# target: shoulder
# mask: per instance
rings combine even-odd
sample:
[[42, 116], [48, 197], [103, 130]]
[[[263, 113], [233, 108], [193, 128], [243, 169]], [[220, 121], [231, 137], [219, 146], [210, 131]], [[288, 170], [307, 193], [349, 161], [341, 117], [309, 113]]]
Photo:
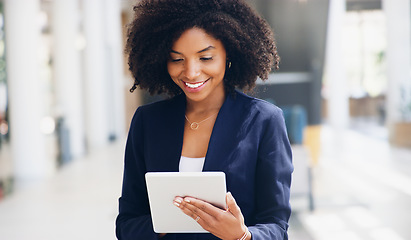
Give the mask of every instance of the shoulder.
[[161, 111], [175, 107], [177, 107], [185, 103], [185, 98], [183, 94], [181, 94], [174, 97], [166, 99], [151, 103], [140, 106], [137, 110], [137, 111], [148, 112], [152, 112]]
[[258, 114], [260, 117], [265, 118], [279, 117], [282, 118], [283, 114], [281, 109], [277, 106], [271, 103], [264, 100], [260, 99], [250, 96], [236, 90], [233, 97], [235, 101], [242, 105], [243, 105], [244, 111], [255, 114]]
[[183, 94], [181, 94], [174, 97], [143, 105], [137, 108], [137, 109], [134, 116], [139, 115], [151, 115], [149, 116], [154, 117], [157, 115], [162, 114], [166, 114], [169, 112], [175, 111], [175, 109], [180, 108], [185, 105], [185, 98]]
[[168, 118], [171, 116], [175, 115], [175, 113], [180, 111], [185, 108], [185, 99], [184, 95], [177, 95], [177, 96], [167, 99], [143, 105], [137, 108], [131, 121], [131, 125], [136, 124], [136, 122], [147, 122], [159, 120], [163, 120], [165, 117]]

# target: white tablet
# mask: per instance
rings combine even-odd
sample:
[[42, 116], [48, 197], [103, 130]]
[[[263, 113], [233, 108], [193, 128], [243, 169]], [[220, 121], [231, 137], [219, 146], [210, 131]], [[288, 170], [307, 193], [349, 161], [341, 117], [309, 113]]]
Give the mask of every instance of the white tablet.
[[177, 207], [173, 203], [175, 196], [189, 196], [201, 199], [221, 208], [225, 209], [226, 204], [225, 200], [226, 192], [225, 172], [150, 172], [145, 175], [152, 219], [155, 233], [196, 233], [207, 232], [194, 220], [185, 214]]

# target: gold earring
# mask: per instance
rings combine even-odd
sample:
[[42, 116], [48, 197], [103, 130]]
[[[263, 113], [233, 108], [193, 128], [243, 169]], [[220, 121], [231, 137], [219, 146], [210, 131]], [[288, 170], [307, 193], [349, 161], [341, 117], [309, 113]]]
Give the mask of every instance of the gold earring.
[[230, 70], [231, 66], [231, 61], [228, 61], [228, 67]]

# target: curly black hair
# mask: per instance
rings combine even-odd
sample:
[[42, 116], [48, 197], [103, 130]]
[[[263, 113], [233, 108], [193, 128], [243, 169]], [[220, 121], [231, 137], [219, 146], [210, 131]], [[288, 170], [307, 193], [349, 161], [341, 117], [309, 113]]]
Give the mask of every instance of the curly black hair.
[[250, 90], [254, 87], [257, 77], [265, 80], [272, 69], [278, 69], [279, 58], [272, 30], [266, 21], [261, 17], [243, 0], [142, 0], [134, 7], [135, 18], [130, 24], [128, 30], [128, 37], [125, 49], [129, 56], [129, 68], [135, 80], [134, 85], [129, 91], [133, 92], [138, 85], [141, 89], [147, 89], [150, 94], [166, 93], [172, 96], [182, 92], [180, 88], [173, 82], [167, 71], [167, 62], [172, 45], [185, 30], [195, 27], [200, 28], [223, 43], [227, 53], [227, 57], [231, 63], [231, 68], [227, 68], [224, 79], [224, 86], [228, 92], [237, 88]]

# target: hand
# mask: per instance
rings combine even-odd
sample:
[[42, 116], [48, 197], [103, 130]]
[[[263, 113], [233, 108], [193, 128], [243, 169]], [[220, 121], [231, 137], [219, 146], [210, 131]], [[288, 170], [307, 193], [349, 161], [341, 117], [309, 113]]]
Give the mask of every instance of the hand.
[[[248, 230], [244, 223], [244, 218], [239, 207], [230, 192], [226, 196], [227, 209], [223, 210], [204, 201], [191, 197], [176, 197], [174, 200], [174, 204], [182, 210], [186, 214], [198, 222], [203, 228], [219, 238], [229, 240], [240, 239], [244, 234]], [[247, 240], [252, 235], [248, 233]]]

